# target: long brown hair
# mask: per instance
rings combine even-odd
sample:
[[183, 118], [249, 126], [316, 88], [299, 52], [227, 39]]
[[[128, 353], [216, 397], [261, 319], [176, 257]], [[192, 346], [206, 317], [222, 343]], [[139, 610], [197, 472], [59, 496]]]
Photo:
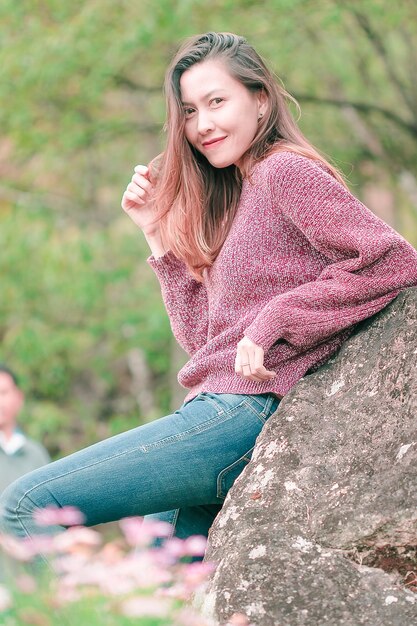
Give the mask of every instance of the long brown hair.
[[[208, 32], [188, 39], [177, 52], [166, 73], [165, 90], [167, 105], [167, 139], [165, 152], [150, 166], [151, 172], [158, 170], [156, 192], [154, 200], [164, 245], [186, 263], [195, 278], [202, 282], [204, 270], [213, 264], [229, 232], [239, 201], [243, 176], [248, 176], [256, 163], [275, 151], [289, 150], [321, 162], [344, 185], [343, 178], [336, 168], [327, 162], [303, 135], [290, 113], [288, 102], [298, 103], [285, 90], [254, 49], [244, 38], [231, 33]], [[263, 91], [267, 97], [267, 111], [258, 126], [257, 132], [239, 167], [233, 165], [223, 168], [215, 168], [187, 140], [184, 133], [185, 117], [181, 100], [180, 81], [182, 74], [194, 64], [213, 58], [223, 61], [231, 75], [252, 92]]]

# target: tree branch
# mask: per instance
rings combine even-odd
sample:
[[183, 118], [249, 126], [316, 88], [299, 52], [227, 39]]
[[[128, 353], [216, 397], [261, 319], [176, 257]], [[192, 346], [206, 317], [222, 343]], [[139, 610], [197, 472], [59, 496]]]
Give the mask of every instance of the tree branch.
[[127, 88], [130, 90], [145, 93], [161, 93], [162, 89], [160, 85], [158, 86], [149, 86], [137, 83], [128, 77], [121, 75], [114, 75], [113, 79], [116, 85]]
[[342, 100], [330, 98], [317, 97], [309, 94], [297, 93], [292, 92], [292, 95], [299, 101], [309, 102], [333, 106], [341, 108], [346, 107], [351, 107], [365, 114], [378, 113], [395, 124], [415, 138], [417, 138], [417, 125], [412, 122], [408, 122], [398, 115], [387, 109], [371, 104], [346, 100]]
[[415, 105], [407, 89], [403, 83], [399, 78], [398, 74], [392, 65], [386, 48], [383, 41], [377, 32], [372, 27], [368, 16], [351, 7], [346, 7], [353, 15], [362, 31], [364, 32], [372, 46], [381, 60], [391, 81], [395, 85], [403, 100], [415, 119]]

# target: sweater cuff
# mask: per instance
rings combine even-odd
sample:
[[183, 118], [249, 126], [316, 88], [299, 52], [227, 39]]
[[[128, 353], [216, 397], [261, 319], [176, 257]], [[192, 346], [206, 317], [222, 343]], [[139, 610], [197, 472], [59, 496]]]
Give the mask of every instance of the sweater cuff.
[[266, 332], [264, 325], [261, 329], [255, 320], [254, 322], [247, 327], [244, 331], [244, 336], [248, 337], [252, 341], [263, 349], [265, 354], [266, 354], [273, 344], [277, 342], [280, 338], [279, 334], [277, 334], [277, 330], [273, 331]]
[[172, 252], [173, 251], [169, 250], [166, 252], [161, 256], [157, 258], [155, 258], [153, 254], [151, 255], [147, 258], [147, 262], [153, 267], [157, 267], [166, 263], [172, 262], [179, 261]]
[[168, 280], [176, 282], [177, 277], [182, 284], [186, 270], [185, 264], [175, 256], [171, 250], [170, 250], [160, 257], [156, 258], [152, 255], [147, 258], [147, 263], [151, 266], [158, 278], [164, 283]]

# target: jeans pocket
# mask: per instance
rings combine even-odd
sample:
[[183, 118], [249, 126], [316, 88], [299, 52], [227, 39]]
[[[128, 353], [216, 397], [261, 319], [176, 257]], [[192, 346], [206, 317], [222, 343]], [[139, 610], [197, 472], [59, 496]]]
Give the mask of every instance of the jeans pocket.
[[224, 469], [218, 474], [217, 481], [217, 497], [224, 500], [228, 492], [237, 478], [248, 464], [251, 458], [254, 449], [254, 445], [242, 456]]
[[202, 392], [200, 395], [213, 404], [217, 408], [219, 416], [225, 412], [236, 411], [242, 408], [249, 409], [264, 423], [278, 408], [280, 401], [278, 397], [271, 393], [247, 395], [246, 394], [216, 393]]
[[246, 404], [246, 400], [247, 396], [243, 394], [213, 393], [207, 392], [203, 392], [199, 395], [205, 398], [205, 400], [211, 403], [217, 410], [219, 415], [233, 411], [237, 411]]
[[277, 411], [280, 401], [274, 394], [268, 393], [267, 394], [253, 395], [248, 395], [246, 401], [248, 406], [256, 415], [263, 423]]

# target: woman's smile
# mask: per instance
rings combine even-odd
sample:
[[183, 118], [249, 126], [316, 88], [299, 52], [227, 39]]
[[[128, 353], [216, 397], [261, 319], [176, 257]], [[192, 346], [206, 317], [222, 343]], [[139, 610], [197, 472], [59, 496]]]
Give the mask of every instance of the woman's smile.
[[202, 142], [202, 146], [206, 149], [211, 149], [220, 145], [227, 137], [228, 136], [224, 136], [222, 137], [218, 137]]

